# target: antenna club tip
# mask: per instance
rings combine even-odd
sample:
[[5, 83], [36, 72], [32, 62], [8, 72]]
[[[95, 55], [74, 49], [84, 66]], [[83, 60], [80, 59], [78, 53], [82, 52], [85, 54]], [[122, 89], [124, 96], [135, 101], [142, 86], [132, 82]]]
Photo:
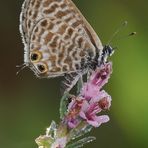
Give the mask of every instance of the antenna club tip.
[[128, 23], [128, 21], [124, 21], [124, 23], [122, 24], [127, 25]]
[[133, 32], [128, 35], [131, 36], [137, 35], [137, 32]]

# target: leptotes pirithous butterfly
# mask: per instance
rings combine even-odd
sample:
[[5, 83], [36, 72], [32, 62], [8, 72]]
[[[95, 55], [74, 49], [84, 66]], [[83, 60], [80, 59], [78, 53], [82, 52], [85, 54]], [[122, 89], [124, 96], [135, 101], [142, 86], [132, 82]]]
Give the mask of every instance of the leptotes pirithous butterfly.
[[93, 69], [106, 61], [108, 56], [112, 55], [113, 49], [109, 46], [103, 47], [99, 38], [93, 29], [83, 16], [74, 3], [70, 0], [25, 0], [22, 8], [22, 12], [20, 18], [20, 30], [25, 48], [24, 61], [25, 65], [30, 67], [35, 73], [39, 77], [43, 77], [48, 78], [60, 76], [65, 76], [66, 79], [65, 84], [65, 89], [70, 90], [80, 77], [82, 75]]

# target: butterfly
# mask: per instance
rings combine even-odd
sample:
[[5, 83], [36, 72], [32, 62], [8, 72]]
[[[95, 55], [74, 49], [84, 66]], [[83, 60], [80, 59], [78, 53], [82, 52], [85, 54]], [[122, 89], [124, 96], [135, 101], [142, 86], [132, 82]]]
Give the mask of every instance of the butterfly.
[[100, 65], [106, 62], [108, 57], [112, 55], [113, 51], [114, 51], [112, 47], [108, 45], [103, 47], [102, 43], [96, 33], [91, 26], [84, 17], [74, 3], [70, 0], [25, 0], [22, 7], [22, 11], [20, 15], [20, 30], [22, 38], [24, 45], [24, 64], [32, 69], [37, 77], [42, 78], [51, 78], [61, 76], [65, 76], [64, 87], [65, 85], [65, 90], [69, 91], [76, 83], [80, 77]]

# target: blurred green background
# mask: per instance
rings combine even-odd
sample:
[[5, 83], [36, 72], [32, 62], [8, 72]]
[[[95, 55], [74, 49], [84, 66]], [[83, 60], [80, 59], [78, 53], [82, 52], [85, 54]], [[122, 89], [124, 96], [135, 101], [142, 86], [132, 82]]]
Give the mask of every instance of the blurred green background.
[[[147, 148], [148, 146], [148, 66], [148, 0], [142, 0], [138, 1], [132, 0], [73, 0], [96, 31], [104, 44], [106, 43], [119, 24], [125, 20], [127, 20], [129, 24], [124, 30], [122, 30], [112, 44], [113, 47], [118, 47], [118, 49], [111, 59], [113, 62], [114, 71], [110, 80], [104, 89], [111, 95], [113, 100], [111, 109], [109, 113], [111, 119], [109, 123], [103, 125], [99, 128], [92, 131], [91, 135], [95, 135], [98, 139], [94, 142], [89, 144], [84, 148], [109, 148]], [[59, 107], [60, 94], [59, 87], [61, 78], [51, 79], [36, 79], [33, 73], [27, 68], [24, 70], [17, 76], [16, 75], [17, 70], [16, 65], [19, 65], [23, 63], [23, 46], [18, 28], [19, 26], [19, 16], [23, 0], [0, 0], [0, 52], [1, 58], [0, 67], [0, 148], [36, 148], [37, 146], [34, 141], [34, 139], [45, 132], [45, 128], [49, 125], [52, 120], [59, 121], [59, 115], [58, 111]], [[133, 31], [137, 31], [137, 36], [120, 40], [117, 39]]]

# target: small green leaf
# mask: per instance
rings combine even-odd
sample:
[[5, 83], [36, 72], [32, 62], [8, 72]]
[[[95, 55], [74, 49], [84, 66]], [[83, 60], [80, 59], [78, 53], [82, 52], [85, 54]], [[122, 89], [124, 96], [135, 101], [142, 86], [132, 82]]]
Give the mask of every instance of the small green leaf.
[[54, 142], [56, 134], [57, 129], [57, 125], [56, 125], [55, 121], [52, 121], [52, 122], [49, 128], [46, 129], [46, 135], [39, 136], [36, 140], [35, 140], [39, 147], [40, 148], [40, 147], [43, 148], [50, 148], [52, 143]]
[[52, 136], [50, 137], [55, 138], [56, 134], [57, 126], [55, 121], [52, 121], [50, 127], [46, 129], [46, 136]]
[[82, 136], [87, 133], [91, 131], [93, 127], [91, 125], [87, 124], [84, 122], [81, 123], [75, 128], [70, 131], [69, 136], [69, 140], [74, 139], [75, 139]]
[[63, 118], [67, 112], [67, 108], [68, 102], [69, 93], [65, 93], [61, 99], [60, 106], [60, 111], [59, 109], [60, 113], [60, 119], [64, 119]]
[[39, 136], [35, 141], [38, 145], [40, 147], [46, 148], [50, 148], [52, 143], [53, 143], [54, 140], [49, 136], [44, 136], [46, 135], [42, 136]]
[[83, 146], [83, 145], [93, 141], [97, 139], [96, 138], [92, 136], [88, 137], [86, 137], [74, 143], [70, 144], [67, 146], [65, 147], [68, 148], [79, 148]]
[[86, 125], [85, 127], [81, 129], [76, 132], [74, 137], [72, 138], [77, 138], [82, 136], [91, 131], [93, 127], [90, 125]]

